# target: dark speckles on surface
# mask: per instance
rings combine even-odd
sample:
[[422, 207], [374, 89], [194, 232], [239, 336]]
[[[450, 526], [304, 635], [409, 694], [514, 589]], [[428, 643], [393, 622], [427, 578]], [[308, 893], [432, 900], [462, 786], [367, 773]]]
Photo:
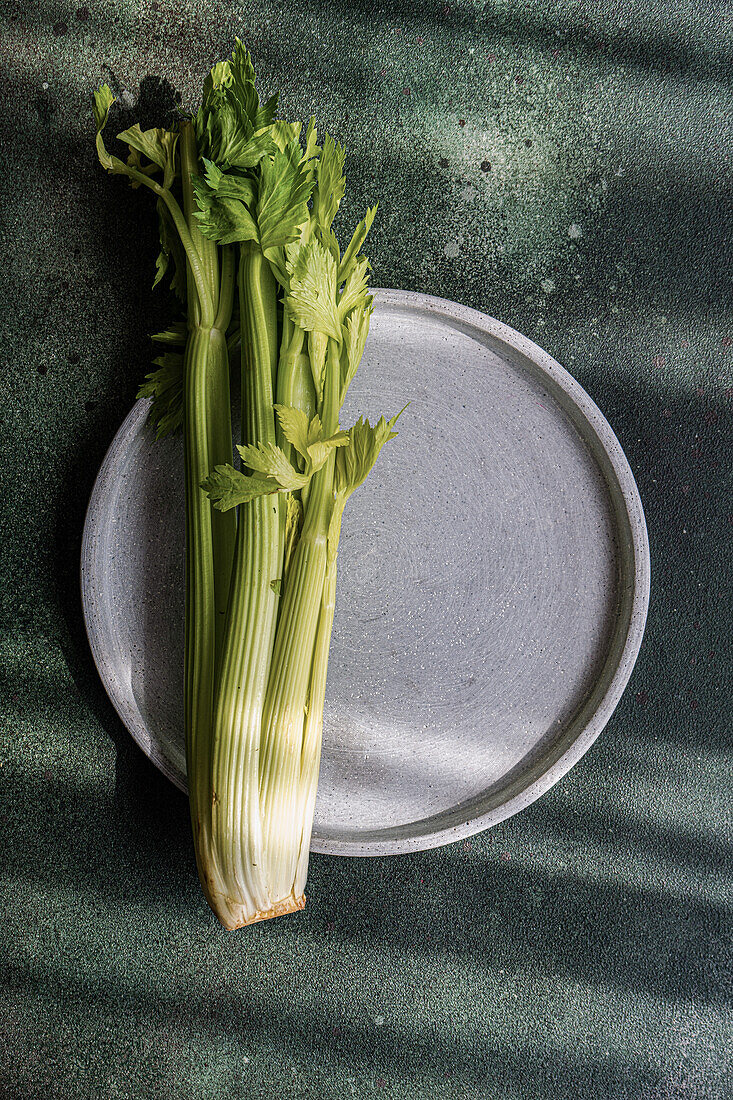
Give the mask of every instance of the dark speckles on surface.
[[49, 91], [48, 87], [42, 89], [41, 94], [34, 97], [34, 105], [38, 115], [44, 123], [48, 123], [51, 119], [55, 112], [56, 106], [53, 98]]

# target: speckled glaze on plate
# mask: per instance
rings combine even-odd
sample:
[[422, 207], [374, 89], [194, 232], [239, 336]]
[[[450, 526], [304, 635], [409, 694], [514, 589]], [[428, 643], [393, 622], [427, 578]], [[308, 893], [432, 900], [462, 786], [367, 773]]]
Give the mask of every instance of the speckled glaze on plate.
[[[397, 439], [385, 449], [369, 479], [347, 505], [339, 556], [339, 588], [329, 668], [321, 771], [311, 850], [338, 855], [382, 855], [435, 847], [483, 830], [529, 805], [573, 767], [608, 722], [630, 676], [642, 639], [649, 597], [649, 552], [643, 511], [632, 473], [613, 431], [591, 399], [556, 361], [518, 333], [481, 313], [434, 297], [401, 291], [379, 290], [367, 350], [340, 419], [347, 426], [359, 415], [390, 415], [409, 401]], [[82, 598], [90, 645], [104, 685], [123, 722], [150, 759], [182, 790], [186, 786], [182, 710], [184, 522], [180, 440], [155, 441], [145, 423], [147, 403], [138, 401], [119, 430], [99, 470], [86, 517], [81, 560]]]

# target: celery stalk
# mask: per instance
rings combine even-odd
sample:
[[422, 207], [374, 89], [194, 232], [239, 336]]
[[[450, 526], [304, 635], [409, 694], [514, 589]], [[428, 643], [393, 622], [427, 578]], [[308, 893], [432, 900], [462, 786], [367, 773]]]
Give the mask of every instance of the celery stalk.
[[[294, 905], [301, 903], [302, 894], [293, 892], [303, 829], [302, 812], [306, 805], [301, 797], [301, 769], [309, 689], [327, 565], [328, 534], [333, 504], [333, 484], [335, 456], [332, 451], [325, 464], [315, 475], [310, 489], [301, 536], [295, 550], [279, 620], [264, 716], [261, 767], [261, 802], [271, 887], [276, 901], [291, 897]], [[336, 342], [328, 340], [321, 419], [324, 434], [332, 436], [338, 425], [340, 382], [340, 363]]]
[[235, 515], [213, 511], [200, 484], [214, 465], [231, 455], [231, 410], [226, 332], [233, 308], [233, 257], [225, 256], [220, 284], [217, 246], [202, 235], [193, 216], [197, 209], [191, 180], [199, 169], [194, 127], [186, 122], [181, 129], [180, 148], [184, 216], [211, 295], [211, 308], [199, 298], [189, 262], [188, 295], [189, 336], [184, 363], [184, 452], [186, 499], [186, 606], [184, 708], [190, 805], [197, 864], [202, 884], [211, 905], [215, 904], [221, 889], [217, 867], [211, 856], [211, 741], [215, 674], [222, 638], [232, 564]]
[[[235, 928], [272, 915], [263, 848], [258, 789], [258, 770], [262, 713], [270, 665], [278, 602], [271, 583], [281, 575], [282, 558], [281, 503], [277, 497], [261, 496], [240, 508], [236, 547], [222, 661], [214, 710], [212, 773], [212, 833], [217, 865], [227, 888], [226, 902], [215, 909], [224, 927]], [[239, 270], [240, 317], [242, 337], [242, 369], [243, 443], [276, 441], [272, 381], [277, 356], [276, 289], [269, 265], [260, 251], [251, 246], [242, 252]]]
[[[369, 209], [342, 253], [332, 225], [345, 190], [345, 150], [326, 133], [320, 143], [313, 119], [307, 127], [274, 119], [277, 97], [260, 102], [250, 55], [238, 40], [231, 58], [214, 66], [204, 85], [202, 106], [194, 117], [169, 130], [131, 127], [118, 136], [130, 149], [126, 162], [108, 152], [102, 136], [114, 98], [106, 85], [95, 94], [96, 145], [102, 167], [157, 196], [161, 248], [154, 286], [168, 272], [185, 316], [153, 339], [164, 348], [138, 394], [152, 398], [150, 419], [159, 436], [182, 428], [186, 509], [186, 587], [184, 709], [189, 795], [196, 861], [205, 896], [223, 926], [231, 929], [302, 908], [319, 769], [328, 656], [335, 606], [337, 552], [343, 508], [352, 492], [363, 483], [397, 419], [339, 429], [339, 411], [364, 349], [373, 303], [367, 287], [369, 263], [360, 252], [377, 208]], [[233, 467], [228, 353], [241, 344], [242, 386], [242, 470]], [[235, 288], [238, 292], [238, 319], [232, 321]]]
[[319, 614], [305, 716], [298, 783], [298, 800], [295, 816], [300, 832], [294, 887], [295, 896], [303, 895], [307, 877], [311, 836], [320, 764], [328, 656], [334, 617], [337, 572], [335, 547], [332, 549], [329, 535], [326, 570]]

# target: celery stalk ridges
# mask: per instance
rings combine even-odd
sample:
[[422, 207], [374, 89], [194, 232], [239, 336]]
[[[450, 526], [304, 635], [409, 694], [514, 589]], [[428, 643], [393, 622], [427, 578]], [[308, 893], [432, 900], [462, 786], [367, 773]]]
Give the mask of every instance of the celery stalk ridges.
[[[319, 768], [328, 656], [335, 604], [338, 544], [345, 502], [368, 474], [384, 444], [393, 437], [397, 416], [372, 424], [362, 419], [345, 431], [339, 425], [340, 409], [363, 354], [374, 301], [368, 290], [369, 263], [361, 251], [377, 208], [369, 209], [342, 253], [332, 225], [345, 189], [345, 149], [327, 133], [320, 142], [313, 118], [306, 126], [275, 119], [277, 95], [261, 103], [250, 56], [238, 39], [231, 58], [216, 65], [205, 81], [200, 110], [169, 129], [130, 128], [117, 136], [129, 149], [125, 161], [106, 150], [103, 134], [114, 98], [106, 85], [94, 95], [98, 156], [103, 167], [156, 195], [161, 243], [154, 285], [168, 275], [183, 316], [152, 338], [161, 351], [137, 396], [151, 399], [149, 420], [159, 437], [182, 430], [186, 497], [186, 615], [184, 705], [189, 796], [197, 867], [206, 898], [222, 924], [229, 930], [302, 908]], [[241, 346], [242, 439], [233, 462], [229, 352]]]

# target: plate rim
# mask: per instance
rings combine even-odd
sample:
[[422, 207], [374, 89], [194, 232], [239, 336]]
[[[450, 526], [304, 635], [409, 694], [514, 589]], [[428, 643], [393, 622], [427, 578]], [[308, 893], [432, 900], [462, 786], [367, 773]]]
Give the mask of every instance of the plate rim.
[[[572, 741], [541, 774], [505, 801], [456, 824], [430, 828], [431, 817], [405, 825], [362, 833], [360, 838], [312, 836], [311, 853], [346, 856], [378, 856], [404, 854], [438, 847], [480, 833], [529, 806], [567, 774], [596, 740], [612, 716], [631, 676], [643, 639], [649, 603], [651, 575], [649, 541], [641, 498], [629, 462], [610, 424], [591, 397], [557, 360], [516, 330], [478, 310], [433, 295], [396, 289], [373, 288], [376, 308], [401, 308], [436, 315], [480, 331], [507, 346], [549, 377], [568, 400], [567, 414], [575, 407], [598, 441], [625, 507], [633, 566], [629, 571], [631, 594], [626, 602], [628, 618], [625, 637], [602, 696]], [[113, 675], [108, 653], [98, 643], [94, 598], [92, 592], [92, 548], [104, 511], [101, 505], [106, 474], [147, 412], [147, 402], [137, 400], [120, 425], [99, 467], [85, 514], [80, 559], [80, 584], [84, 624], [93, 660], [108, 697], [126, 729], [153, 764], [185, 794], [187, 787], [145, 729], [138, 726]], [[410, 828], [414, 828], [410, 835], [383, 836]], [[601, 471], [612, 496], [614, 492], [606, 470]], [[595, 682], [606, 676], [607, 659]], [[616, 530], [620, 527], [616, 503]]]

